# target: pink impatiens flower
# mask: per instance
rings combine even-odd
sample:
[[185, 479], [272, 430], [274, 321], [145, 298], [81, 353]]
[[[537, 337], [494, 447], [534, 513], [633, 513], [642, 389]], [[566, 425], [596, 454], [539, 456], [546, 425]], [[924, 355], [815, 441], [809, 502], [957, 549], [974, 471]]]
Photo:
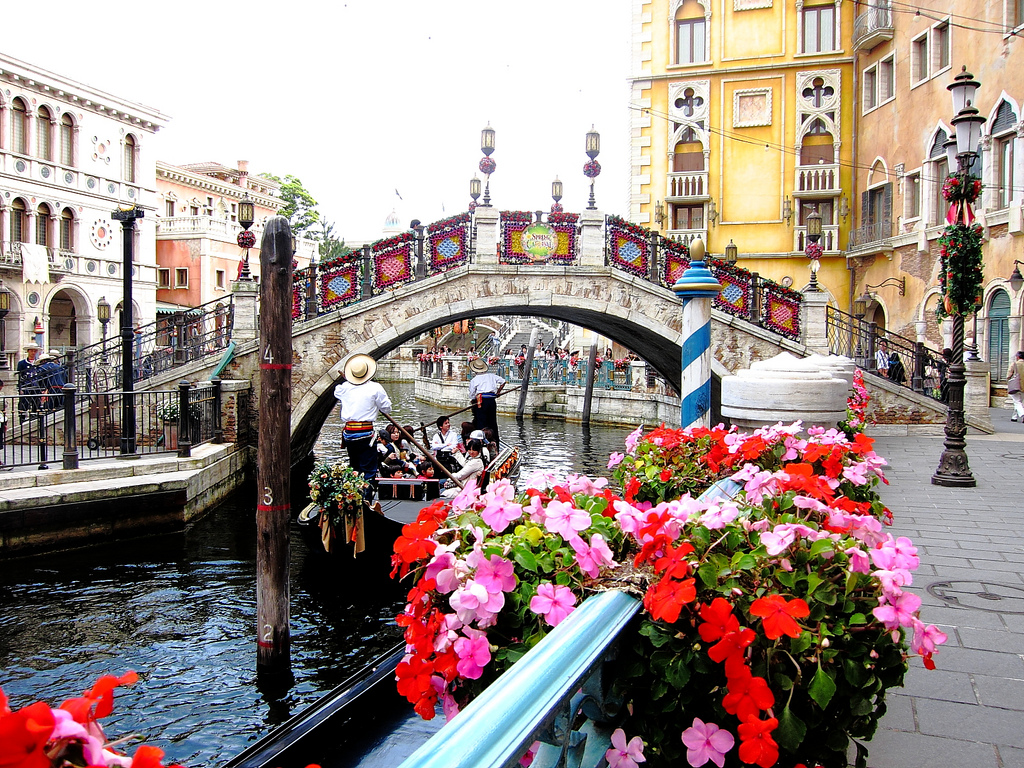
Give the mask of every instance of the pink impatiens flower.
[[567, 587], [562, 585], [555, 585], [546, 582], [539, 585], [537, 593], [530, 601], [530, 610], [539, 615], [544, 617], [546, 623], [552, 626], [556, 626], [574, 610], [576, 598], [572, 591]]
[[468, 636], [457, 639], [454, 644], [454, 649], [459, 658], [457, 665], [457, 670], [460, 675], [468, 679], [477, 679], [481, 677], [484, 667], [491, 661], [491, 655], [485, 632], [467, 628], [462, 629]]
[[627, 452], [631, 455], [633, 454], [637, 445], [643, 434], [643, 427], [640, 426], [628, 435], [624, 441]]
[[733, 747], [735, 743], [735, 737], [729, 732], [712, 723], [704, 723], [700, 718], [695, 718], [692, 726], [684, 731], [681, 737], [684, 744], [687, 748], [687, 759], [690, 765], [696, 768], [705, 764], [710, 760], [721, 768], [724, 764], [725, 756]]
[[575, 537], [577, 532], [588, 528], [592, 522], [590, 515], [587, 511], [579, 509], [570, 504], [565, 503], [558, 500], [553, 500], [547, 505], [545, 525], [547, 530], [560, 536], [564, 539], [569, 540]]
[[625, 459], [625, 454], [617, 452], [614, 452], [610, 454], [607, 466], [607, 469], [611, 470], [620, 464]]
[[492, 484], [487, 492], [482, 498], [486, 505], [481, 514], [482, 519], [496, 532], [500, 533], [506, 529], [508, 525], [521, 517], [523, 513], [523, 507], [513, 502], [516, 491], [514, 487], [506, 478]]
[[609, 768], [637, 768], [637, 764], [646, 761], [643, 751], [643, 741], [639, 736], [635, 737], [627, 742], [624, 731], [620, 728], [614, 731], [611, 738], [612, 748], [607, 750], [605, 757]]
[[881, 605], [873, 609], [872, 614], [890, 630], [894, 630], [901, 626], [910, 626], [915, 619], [914, 614], [921, 606], [921, 598], [911, 592], [905, 592], [895, 596], [890, 596], [888, 604]]
[[912, 651], [923, 655], [934, 653], [938, 645], [945, 643], [948, 636], [933, 625], [929, 625], [925, 626], [922, 622], [918, 621], [914, 625], [914, 630], [911, 642], [911, 647]]
[[577, 563], [581, 570], [592, 578], [596, 578], [599, 574], [600, 567], [605, 566], [611, 567], [616, 565], [611, 552], [602, 534], [594, 534], [591, 538], [591, 542], [589, 548], [583, 540], [578, 537], [571, 538], [570, 543], [575, 552]]

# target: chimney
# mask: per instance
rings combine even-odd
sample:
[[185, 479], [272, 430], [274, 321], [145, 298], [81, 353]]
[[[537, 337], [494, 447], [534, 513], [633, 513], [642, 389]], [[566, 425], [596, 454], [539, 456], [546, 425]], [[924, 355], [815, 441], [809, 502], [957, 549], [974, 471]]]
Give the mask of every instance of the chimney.
[[248, 167], [249, 163], [247, 160], [237, 160], [237, 168], [239, 172], [239, 178], [238, 185], [244, 188], [247, 188]]

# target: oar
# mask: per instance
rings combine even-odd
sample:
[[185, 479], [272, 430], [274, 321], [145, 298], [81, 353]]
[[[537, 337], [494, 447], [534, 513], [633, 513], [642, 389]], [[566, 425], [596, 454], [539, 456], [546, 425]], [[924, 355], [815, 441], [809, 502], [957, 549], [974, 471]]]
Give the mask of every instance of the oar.
[[460, 488], [464, 488], [464, 484], [455, 478], [443, 464], [411, 434], [401, 425], [394, 420], [388, 413], [381, 413], [387, 420], [398, 429], [401, 434], [407, 439], [440, 470], [443, 474]]
[[[474, 407], [472, 404], [462, 408], [452, 413], [448, 414], [445, 418], [450, 418], [463, 412], [469, 410]], [[518, 390], [522, 388], [522, 384], [518, 386], [514, 387], [504, 390], [499, 394], [495, 395], [496, 398], [504, 395]]]

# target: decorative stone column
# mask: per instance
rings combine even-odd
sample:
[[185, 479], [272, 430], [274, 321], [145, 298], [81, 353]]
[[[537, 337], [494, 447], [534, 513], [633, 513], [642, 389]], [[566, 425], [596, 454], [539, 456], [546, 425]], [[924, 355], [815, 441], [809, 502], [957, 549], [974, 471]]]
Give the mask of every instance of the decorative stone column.
[[713, 298], [723, 287], [706, 267], [703, 261], [705, 250], [703, 242], [697, 239], [690, 246], [691, 262], [672, 289], [682, 299], [682, 310], [681, 401], [681, 427], [710, 427], [711, 391], [711, 307]]
[[1009, 348], [1011, 361], [1017, 351], [1022, 349], [1021, 342], [1021, 316], [1010, 316], [1008, 320]]
[[605, 266], [604, 214], [597, 210], [584, 210], [580, 217], [580, 266]]
[[966, 382], [964, 394], [964, 410], [965, 416], [990, 428], [992, 427], [989, 413], [990, 401], [990, 374], [987, 361], [964, 361]]
[[826, 310], [828, 303], [827, 293], [820, 291], [805, 291], [802, 296], [800, 315], [802, 341], [811, 351], [824, 355], [829, 354], [826, 324]]
[[257, 339], [259, 283], [251, 281], [236, 281], [232, 283], [231, 289], [233, 296], [234, 310], [232, 340], [238, 344]]
[[476, 229], [476, 250], [475, 263], [482, 264], [498, 264], [498, 243], [500, 235], [499, 212], [496, 208], [480, 206], [474, 212], [474, 221]]

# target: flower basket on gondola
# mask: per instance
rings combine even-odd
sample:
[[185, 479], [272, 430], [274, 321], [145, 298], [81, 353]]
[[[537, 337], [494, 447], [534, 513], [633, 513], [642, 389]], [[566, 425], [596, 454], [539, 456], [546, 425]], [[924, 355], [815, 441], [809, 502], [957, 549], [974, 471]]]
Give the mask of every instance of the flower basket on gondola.
[[363, 528], [364, 495], [369, 485], [361, 475], [345, 464], [325, 461], [317, 461], [309, 477], [310, 498], [320, 509], [319, 523], [322, 542], [326, 551], [330, 552], [339, 538], [346, 543], [353, 543], [355, 555], [364, 549]]

